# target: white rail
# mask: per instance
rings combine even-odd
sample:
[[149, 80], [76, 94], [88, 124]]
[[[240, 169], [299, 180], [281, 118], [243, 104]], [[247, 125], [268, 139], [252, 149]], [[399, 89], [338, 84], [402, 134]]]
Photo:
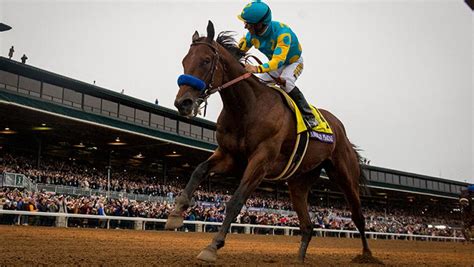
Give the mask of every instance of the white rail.
[[[138, 217], [108, 216], [79, 214], [61, 213], [35, 212], [8, 210], [0, 210], [0, 215], [19, 215], [15, 219], [19, 225], [22, 216], [35, 216], [56, 217], [56, 221], [55, 226], [60, 227], [67, 227], [67, 219], [70, 218], [97, 219], [102, 221], [106, 221], [107, 229], [110, 225], [110, 221], [134, 221], [134, 229], [139, 230], [145, 230], [146, 223], [166, 223], [166, 219], [158, 219]], [[382, 238], [387, 239], [421, 240], [432, 241], [442, 241], [459, 242], [465, 239], [458, 237], [433, 236], [395, 233], [370, 232], [366, 232], [366, 236], [372, 239]], [[299, 227], [298, 227], [247, 224], [231, 223], [230, 233], [233, 229], [243, 229], [245, 234], [255, 234], [255, 229], [268, 229], [272, 230], [272, 234], [275, 234], [275, 230], [283, 230], [284, 235], [294, 235], [294, 230], [299, 231]], [[354, 238], [358, 237], [359, 232], [354, 230], [344, 230], [328, 229], [314, 228], [315, 235], [326, 236], [330, 235], [339, 237]], [[196, 232], [206, 232], [206, 226], [220, 226], [223, 224], [219, 222], [195, 221], [186, 221], [185, 219], [184, 224], [188, 226], [194, 224]]]

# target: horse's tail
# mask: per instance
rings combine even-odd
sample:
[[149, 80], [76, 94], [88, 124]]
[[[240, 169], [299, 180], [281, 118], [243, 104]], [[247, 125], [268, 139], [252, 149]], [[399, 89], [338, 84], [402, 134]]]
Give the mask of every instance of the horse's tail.
[[362, 194], [366, 196], [370, 196], [371, 195], [370, 190], [368, 186], [368, 179], [366, 173], [366, 171], [364, 167], [362, 158], [359, 152], [363, 150], [359, 148], [356, 145], [352, 144], [353, 149], [356, 154], [360, 170], [359, 184], [360, 188], [360, 192], [362, 192]]

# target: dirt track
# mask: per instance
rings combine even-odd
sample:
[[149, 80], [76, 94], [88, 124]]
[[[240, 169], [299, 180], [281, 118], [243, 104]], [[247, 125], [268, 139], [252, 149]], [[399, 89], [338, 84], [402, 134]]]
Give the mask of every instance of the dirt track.
[[[40, 264], [55, 265], [109, 265], [201, 265], [202, 263], [195, 258], [202, 248], [209, 244], [213, 234], [151, 231], [79, 229], [75, 229], [14, 226], [0, 226], [0, 265], [36, 265]], [[374, 255], [388, 266], [410, 265], [439, 266], [474, 266], [474, 245], [465, 245], [457, 243], [386, 240], [369, 240]], [[299, 243], [299, 237], [229, 234], [224, 248], [219, 251], [217, 265], [259, 266], [264, 265], [297, 265], [296, 254]], [[306, 265], [321, 266], [347, 266], [360, 251], [360, 239], [314, 238], [309, 247]]]

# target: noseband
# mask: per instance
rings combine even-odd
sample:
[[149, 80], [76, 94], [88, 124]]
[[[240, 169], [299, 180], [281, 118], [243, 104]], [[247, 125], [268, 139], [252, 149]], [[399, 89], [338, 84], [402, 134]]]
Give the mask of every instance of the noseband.
[[[253, 74], [249, 73], [246, 73], [220, 86], [214, 88], [213, 85], [214, 77], [217, 70], [218, 64], [220, 58], [217, 47], [207, 42], [193, 42], [190, 46], [201, 45], [206, 45], [210, 47], [213, 51], [214, 55], [212, 60], [211, 71], [206, 75], [206, 79], [203, 80], [199, 78], [189, 74], [183, 74], [178, 77], [178, 86], [187, 85], [201, 92], [200, 96], [195, 100], [194, 116], [196, 116], [201, 108], [202, 103], [204, 103], [204, 117], [206, 114], [207, 104], [207, 100], [211, 95], [236, 83], [242, 80], [249, 78]], [[209, 78], [209, 83], [204, 82]]]

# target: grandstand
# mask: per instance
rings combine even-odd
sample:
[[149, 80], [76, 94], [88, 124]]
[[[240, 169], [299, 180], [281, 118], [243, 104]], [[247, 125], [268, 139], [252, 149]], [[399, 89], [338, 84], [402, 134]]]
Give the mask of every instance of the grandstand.
[[[179, 116], [176, 111], [103, 88], [8, 59], [0, 56], [0, 151], [0, 155], [11, 155], [28, 158], [29, 166], [38, 168], [46, 162], [59, 162], [91, 168], [105, 174], [110, 179], [125, 172], [140, 172], [152, 177], [162, 184], [171, 184], [176, 181], [185, 182], [196, 165], [205, 160], [217, 146], [215, 134], [216, 124], [200, 118], [189, 119]], [[365, 164], [364, 168], [368, 178], [371, 194], [362, 198], [364, 206], [385, 210], [402, 209], [418, 215], [431, 214], [439, 216], [456, 213], [459, 209], [458, 196], [461, 190], [466, 187], [466, 183], [383, 168]], [[343, 195], [323, 174], [323, 178], [313, 187], [310, 203], [327, 207], [343, 205]], [[288, 192], [284, 183], [265, 182], [257, 189], [277, 200], [287, 198]], [[206, 183], [204, 187], [208, 192], [219, 188], [235, 188], [236, 178], [212, 177]], [[58, 187], [42, 187], [52, 191], [58, 190]]]

